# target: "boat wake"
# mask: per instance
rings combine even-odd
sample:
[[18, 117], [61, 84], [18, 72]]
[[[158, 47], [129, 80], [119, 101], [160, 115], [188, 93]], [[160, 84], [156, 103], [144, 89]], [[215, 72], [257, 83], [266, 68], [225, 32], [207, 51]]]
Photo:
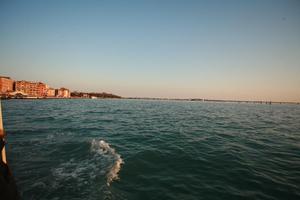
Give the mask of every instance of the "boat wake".
[[97, 140], [93, 139], [91, 143], [91, 151], [99, 154], [108, 156], [112, 158], [113, 162], [110, 169], [107, 174], [107, 185], [110, 186], [111, 182], [112, 182], [119, 179], [118, 174], [121, 168], [121, 165], [124, 164], [124, 163], [120, 155], [116, 152], [114, 148], [110, 147], [109, 143], [108, 143], [103, 140]]

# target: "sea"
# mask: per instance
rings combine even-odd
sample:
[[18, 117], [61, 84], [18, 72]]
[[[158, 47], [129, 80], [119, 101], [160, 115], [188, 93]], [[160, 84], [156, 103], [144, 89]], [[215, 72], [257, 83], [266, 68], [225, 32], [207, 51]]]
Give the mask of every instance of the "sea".
[[48, 100], [8, 100], [2, 101], [3, 118], [7, 137], [6, 149], [9, 165], [16, 181], [19, 193], [22, 200], [100, 200], [104, 199], [129, 200], [211, 200], [254, 199], [277, 200], [300, 200], [300, 105], [277, 104], [225, 103], [156, 100], [96, 99], [50, 99]]

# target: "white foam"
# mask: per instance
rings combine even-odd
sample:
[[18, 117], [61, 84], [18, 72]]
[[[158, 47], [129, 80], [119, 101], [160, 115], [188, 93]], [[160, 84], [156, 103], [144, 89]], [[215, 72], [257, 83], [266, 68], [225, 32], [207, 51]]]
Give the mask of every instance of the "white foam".
[[119, 179], [118, 174], [121, 168], [121, 165], [124, 164], [124, 163], [120, 155], [117, 153], [116, 152], [114, 148], [110, 147], [109, 143], [107, 143], [103, 140], [98, 141], [94, 139], [93, 138], [91, 145], [91, 150], [94, 152], [96, 152], [102, 155], [109, 155], [113, 158], [114, 162], [112, 166], [107, 174], [107, 185], [109, 186], [112, 181]]

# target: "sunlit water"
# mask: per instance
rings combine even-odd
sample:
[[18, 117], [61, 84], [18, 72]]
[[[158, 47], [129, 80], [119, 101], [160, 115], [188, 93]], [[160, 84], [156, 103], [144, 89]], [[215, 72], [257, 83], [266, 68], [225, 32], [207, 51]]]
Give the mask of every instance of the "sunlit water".
[[300, 199], [300, 105], [278, 105], [223, 103], [213, 103], [174, 101], [107, 100], [10, 100], [2, 102], [5, 128], [8, 136], [7, 154], [9, 162], [16, 180], [22, 199], [51, 199], [55, 200], [80, 199], [100, 200], [105, 199], [126, 199], [130, 200], [151, 199], [268, 199]]

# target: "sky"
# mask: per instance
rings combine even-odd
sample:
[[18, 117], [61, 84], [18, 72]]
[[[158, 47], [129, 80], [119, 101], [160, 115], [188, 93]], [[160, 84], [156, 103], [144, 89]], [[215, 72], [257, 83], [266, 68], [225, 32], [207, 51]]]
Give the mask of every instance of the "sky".
[[66, 87], [72, 90], [91, 92], [108, 92], [127, 97], [199, 98], [249, 100], [294, 101], [300, 102], [300, 1], [296, 0], [203, 0], [192, 1], [186, 0], [142, 0], [136, 1], [122, 0], [118, 1], [110, 0], [68, 0], [30, 1], [0, 0], [0, 75], [10, 76], [14, 80], [42, 81], [53, 87]]

